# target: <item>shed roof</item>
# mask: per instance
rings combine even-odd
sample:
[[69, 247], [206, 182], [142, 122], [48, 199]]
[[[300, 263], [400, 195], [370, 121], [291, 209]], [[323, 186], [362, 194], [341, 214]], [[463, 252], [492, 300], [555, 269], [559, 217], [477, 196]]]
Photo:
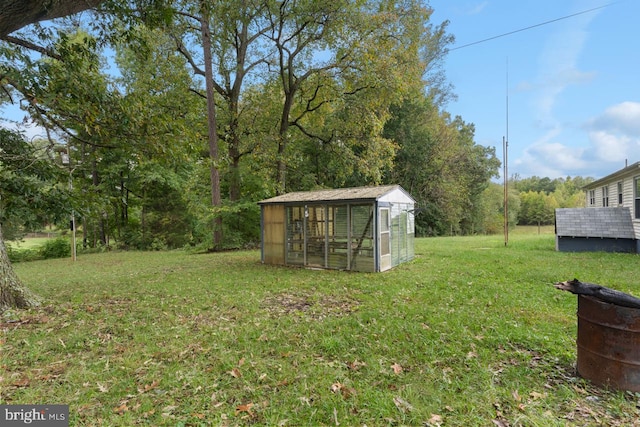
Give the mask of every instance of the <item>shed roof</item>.
[[629, 207], [605, 207], [601, 208], [564, 208], [556, 209], [556, 235], [567, 237], [586, 237], [635, 239], [635, 235], [631, 213]]
[[399, 185], [388, 185], [384, 186], [344, 188], [340, 189], [328, 189], [300, 192], [293, 192], [260, 201], [259, 204], [294, 203], [299, 202], [317, 202], [340, 201], [375, 201], [392, 192], [397, 191], [401, 191], [405, 196], [413, 200], [409, 194]]

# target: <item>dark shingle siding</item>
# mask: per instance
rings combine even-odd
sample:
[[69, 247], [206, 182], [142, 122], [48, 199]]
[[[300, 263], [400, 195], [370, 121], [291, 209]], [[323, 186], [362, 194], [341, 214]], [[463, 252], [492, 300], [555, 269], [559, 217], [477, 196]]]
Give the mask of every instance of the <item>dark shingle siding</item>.
[[608, 207], [606, 208], [566, 208], [556, 209], [556, 235], [564, 237], [586, 237], [613, 238], [636, 239], [635, 235], [630, 209], [626, 207]]

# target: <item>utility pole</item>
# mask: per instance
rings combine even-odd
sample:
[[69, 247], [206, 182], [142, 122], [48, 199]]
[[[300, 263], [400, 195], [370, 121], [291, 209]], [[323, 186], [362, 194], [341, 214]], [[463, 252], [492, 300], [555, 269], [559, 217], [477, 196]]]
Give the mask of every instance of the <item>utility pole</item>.
[[503, 166], [504, 188], [504, 240], [505, 248], [508, 244], [509, 227], [508, 220], [508, 163], [508, 142], [507, 138], [503, 137]]
[[[76, 228], [75, 213], [73, 207], [71, 210], [70, 224], [70, 228], [72, 233], [71, 250], [72, 261], [76, 262], [77, 258], [76, 237]], [[67, 152], [62, 154], [62, 161], [63, 165], [67, 165], [69, 169], [69, 192], [71, 193], [73, 190], [73, 184], [72, 177], [74, 169], [71, 162], [70, 150], [69, 143], [67, 143]]]
[[508, 65], [508, 58], [507, 56], [506, 67], [506, 137], [503, 137], [503, 167], [504, 189], [504, 242], [505, 248], [508, 244], [509, 225], [508, 216], [508, 150], [509, 128], [509, 90], [508, 86], [509, 82]]

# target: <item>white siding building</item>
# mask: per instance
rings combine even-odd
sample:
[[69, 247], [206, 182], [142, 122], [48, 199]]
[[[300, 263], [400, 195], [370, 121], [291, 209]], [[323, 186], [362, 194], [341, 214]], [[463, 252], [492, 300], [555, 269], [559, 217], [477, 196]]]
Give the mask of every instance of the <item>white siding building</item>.
[[636, 238], [640, 237], [640, 161], [613, 173], [591, 183], [584, 187], [586, 199], [586, 208], [607, 207], [624, 207], [630, 210], [631, 215]]

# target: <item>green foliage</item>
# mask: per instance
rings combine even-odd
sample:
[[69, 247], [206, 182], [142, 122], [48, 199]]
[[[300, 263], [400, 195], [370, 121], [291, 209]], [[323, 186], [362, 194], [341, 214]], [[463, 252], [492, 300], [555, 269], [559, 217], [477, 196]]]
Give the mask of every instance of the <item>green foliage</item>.
[[39, 229], [46, 221], [54, 222], [60, 219], [68, 210], [68, 194], [64, 188], [58, 184], [58, 180], [63, 176], [62, 172], [49, 158], [51, 147], [40, 145], [41, 141], [27, 141], [20, 133], [6, 129], [0, 127], [0, 220], [9, 232], [9, 238], [17, 238], [25, 230]]
[[56, 238], [47, 240], [38, 250], [41, 259], [63, 258], [71, 256], [71, 247], [69, 239], [64, 238]]
[[[479, 221], [475, 225], [474, 232], [481, 234], [500, 234], [504, 232], [504, 214], [505, 210], [504, 201], [504, 186], [496, 183], [490, 183], [488, 187], [483, 191], [480, 201]], [[518, 217], [521, 207], [519, 198], [516, 190], [510, 188], [508, 194], [507, 205], [509, 218], [508, 223], [510, 230], [514, 229], [517, 223]]]
[[41, 259], [41, 255], [39, 249], [37, 248], [18, 249], [14, 249], [11, 247], [7, 247], [8, 258], [12, 263], [33, 261]]
[[[504, 207], [497, 188], [490, 187], [500, 165], [493, 148], [474, 143], [474, 124], [446, 113], [446, 102], [453, 95], [440, 66], [454, 37], [447, 33], [447, 23], [432, 22], [432, 7], [420, 1], [356, 2], [345, 0], [330, 5], [317, 0], [277, 3], [219, 1], [213, 8], [206, 2], [143, 1], [130, 3], [106, 2], [111, 13], [83, 28], [51, 28], [40, 34], [24, 34], [32, 43], [45, 43], [43, 57], [17, 46], [1, 45], [3, 98], [20, 96], [34, 121], [67, 136], [55, 149], [70, 152], [69, 168], [37, 168], [16, 173], [0, 170], [4, 183], [25, 198], [3, 199], [0, 212], [20, 212], [3, 223], [8, 234], [18, 235], [32, 225], [66, 222], [72, 208], [90, 246], [98, 251], [112, 244], [131, 249], [172, 249], [185, 246], [239, 248], [256, 245], [260, 238], [258, 201], [283, 191], [399, 183], [418, 200], [417, 231], [419, 235], [496, 233]], [[211, 159], [203, 83], [201, 18], [210, 16], [211, 45], [219, 159]], [[552, 193], [558, 207], [580, 204], [581, 177], [553, 180], [535, 177], [514, 182], [515, 188]], [[213, 245], [211, 237], [214, 221], [222, 218], [224, 243]], [[509, 194], [510, 224], [516, 224], [518, 198]], [[219, 190], [224, 200], [212, 208], [212, 190]], [[211, 169], [220, 172], [220, 188], [212, 184]], [[114, 50], [116, 74], [104, 55]], [[40, 202], [56, 198], [58, 206]], [[38, 209], [24, 209], [24, 200]]]
[[499, 165], [494, 149], [478, 145], [473, 141], [474, 127], [458, 118], [451, 120], [447, 114], [441, 113], [431, 101], [421, 95], [412, 100], [406, 100], [401, 104], [395, 106], [392, 117], [386, 124], [384, 136], [393, 140], [399, 145], [394, 166], [386, 180], [399, 183], [416, 198], [420, 210], [416, 218], [416, 228], [418, 235], [469, 234], [483, 229], [483, 192], [497, 172]]
[[225, 204], [216, 214], [221, 216], [225, 227], [223, 233], [225, 237], [225, 248], [230, 249], [253, 247], [258, 247], [260, 242], [260, 207], [253, 201], [240, 201], [238, 202]]
[[25, 262], [41, 260], [61, 258], [65, 258], [71, 256], [71, 247], [70, 240], [62, 237], [43, 240], [45, 241], [38, 246], [23, 248], [14, 248], [8, 245], [7, 250], [9, 259], [12, 263], [21, 262]]

